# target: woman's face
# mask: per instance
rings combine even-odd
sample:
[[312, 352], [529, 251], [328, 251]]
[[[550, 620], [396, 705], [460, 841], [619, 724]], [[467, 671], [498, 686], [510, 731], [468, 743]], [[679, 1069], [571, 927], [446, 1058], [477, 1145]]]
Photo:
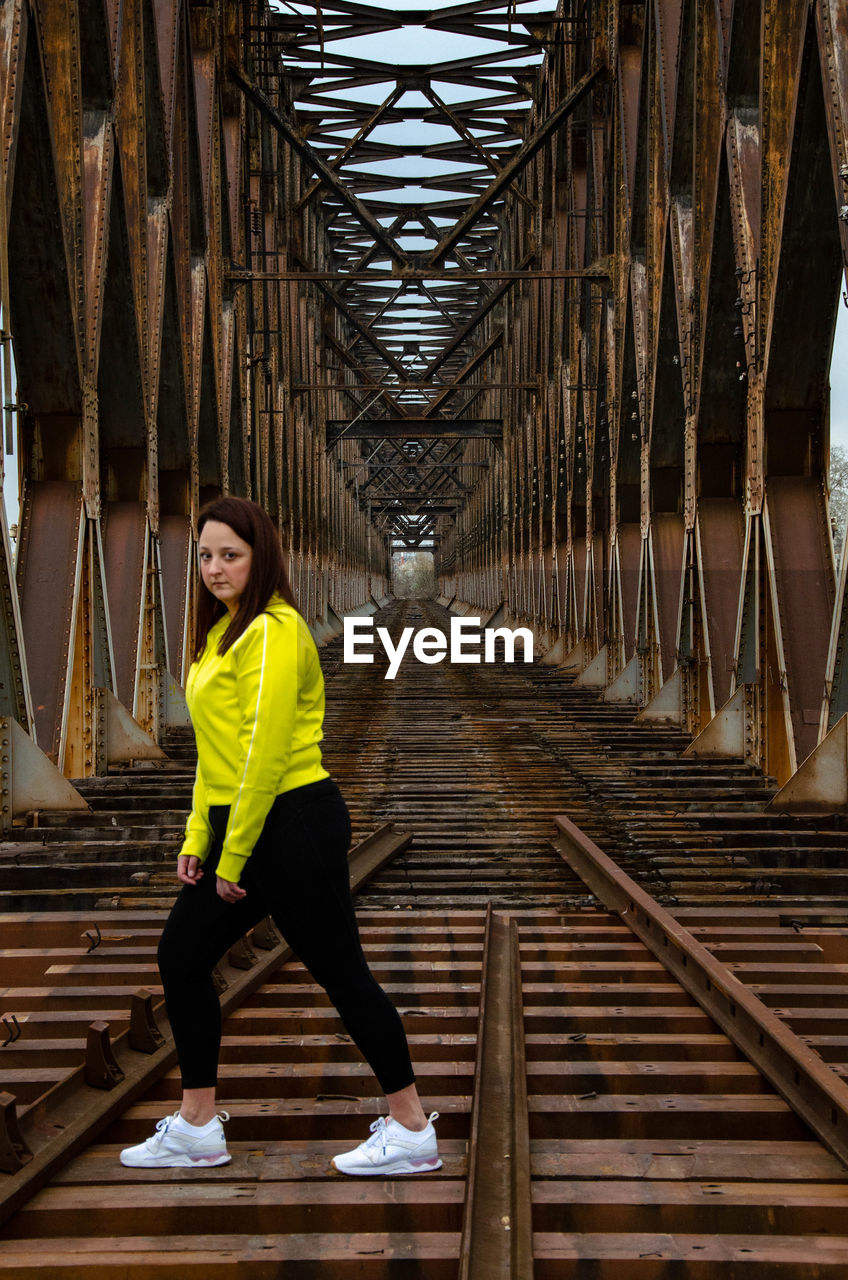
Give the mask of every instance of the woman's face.
[[237, 612], [240, 600], [249, 580], [252, 560], [252, 548], [227, 524], [210, 519], [202, 529], [199, 542], [200, 569], [203, 582], [212, 595], [225, 604], [232, 617]]

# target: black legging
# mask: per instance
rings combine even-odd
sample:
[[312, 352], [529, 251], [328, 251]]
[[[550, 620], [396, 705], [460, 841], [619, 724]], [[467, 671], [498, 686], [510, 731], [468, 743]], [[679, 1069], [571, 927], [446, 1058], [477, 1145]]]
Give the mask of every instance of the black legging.
[[215, 1087], [221, 1036], [220, 1005], [211, 974], [216, 963], [249, 929], [270, 914], [290, 946], [334, 1004], [349, 1034], [372, 1068], [384, 1092], [392, 1094], [415, 1081], [405, 1033], [398, 1013], [371, 973], [362, 950], [351, 897], [347, 856], [351, 826], [345, 803], [334, 781], [326, 778], [277, 796], [240, 880], [247, 896], [228, 904], [217, 895], [215, 873], [228, 817], [228, 806], [212, 806], [209, 816], [215, 837], [198, 884], [183, 887], [172, 908], [159, 945], [158, 960], [184, 1088]]

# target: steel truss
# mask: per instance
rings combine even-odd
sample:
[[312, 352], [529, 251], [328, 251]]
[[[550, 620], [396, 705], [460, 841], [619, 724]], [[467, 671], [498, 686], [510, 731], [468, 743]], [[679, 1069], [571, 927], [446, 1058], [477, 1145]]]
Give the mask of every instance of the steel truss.
[[481, 479], [442, 542], [442, 592], [481, 609], [498, 609], [533, 625], [552, 662], [564, 662], [613, 701], [630, 701], [643, 717], [683, 722], [695, 735], [694, 753], [741, 755], [787, 785], [777, 804], [848, 807], [845, 563], [837, 580], [828, 512], [829, 364], [848, 251], [848, 15], [836, 0], [708, 4], [685, 0], [587, 5], [592, 43], [548, 49], [544, 93], [529, 127], [564, 100], [589, 68], [588, 47], [605, 49], [607, 74], [523, 173], [524, 191], [542, 195], [536, 221], [523, 204], [515, 212], [500, 267], [518, 256], [534, 230], [542, 268], [574, 269], [609, 262], [610, 293], [543, 280], [513, 290], [504, 304], [503, 341], [488, 368], [493, 380], [539, 381], [539, 394], [503, 393], [504, 462]]
[[[251, 494], [280, 522], [303, 610], [321, 639], [345, 612], [388, 595], [391, 547], [434, 547], [444, 597], [532, 625], [547, 656], [650, 716], [686, 723], [699, 751], [740, 753], [785, 783], [831, 731], [846, 734], [845, 572], [836, 580], [827, 505], [829, 358], [848, 249], [848, 18], [841, 0], [559, 0], [486, 1], [411, 12], [351, 2], [118, 0], [111, 6], [7, 0], [0, 21], [0, 88], [4, 146], [0, 289], [7, 436], [17, 435], [22, 500], [16, 565], [3, 522], [4, 717], [28, 732], [60, 770], [72, 777], [100, 771], [117, 752], [152, 752], [168, 720], [178, 719], [196, 582], [193, 542], [199, 505], [220, 491]], [[412, 63], [408, 52], [436, 34], [440, 56]]]

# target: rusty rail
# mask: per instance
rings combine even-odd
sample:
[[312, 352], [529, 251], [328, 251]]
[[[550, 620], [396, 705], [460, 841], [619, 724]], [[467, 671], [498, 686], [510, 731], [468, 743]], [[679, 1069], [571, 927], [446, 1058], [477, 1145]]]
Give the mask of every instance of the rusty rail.
[[[0, 1183], [0, 1223], [4, 1222], [63, 1166], [175, 1064], [176, 1052], [162, 1001], [158, 1007], [162, 1021], [156, 1030], [162, 1043], [157, 1046], [150, 1025], [149, 993], [141, 992], [143, 1012], [111, 1043], [104, 1023], [94, 1023], [89, 1030], [89, 1045], [106, 1043], [103, 1077], [93, 1084], [92, 1061], [97, 1055], [89, 1050], [85, 1064], [53, 1087], [18, 1119], [8, 1095], [0, 1095], [0, 1103], [7, 1120], [7, 1167], [13, 1169], [16, 1157], [21, 1166]], [[226, 985], [219, 998], [223, 1017], [235, 1011], [292, 953], [287, 944], [278, 941], [259, 959], [242, 954], [231, 956], [218, 967]], [[411, 844], [412, 835], [388, 823], [358, 844], [350, 853], [351, 882], [354, 890], [363, 886], [389, 861]], [[145, 1045], [140, 1022], [152, 1037]]]
[[479, 1014], [477, 1052], [471, 1120], [459, 1280], [532, 1280], [533, 1266], [531, 1186], [521, 978], [517, 925], [503, 913], [494, 911], [487, 909]]
[[835, 1072], [672, 916], [646, 893], [566, 816], [558, 816], [555, 821], [560, 833], [552, 843], [603, 904], [616, 913], [760, 1071], [800, 1117], [806, 1121], [828, 1149], [848, 1165], [848, 1087]]

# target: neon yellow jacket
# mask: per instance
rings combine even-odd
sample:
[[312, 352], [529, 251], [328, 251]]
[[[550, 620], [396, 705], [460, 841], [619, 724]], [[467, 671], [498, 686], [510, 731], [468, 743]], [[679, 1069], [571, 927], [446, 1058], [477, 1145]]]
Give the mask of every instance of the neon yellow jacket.
[[229, 623], [228, 613], [211, 628], [202, 655], [190, 668], [185, 693], [196, 735], [198, 759], [191, 809], [180, 853], [205, 858], [213, 835], [207, 814], [211, 805], [231, 806], [218, 871], [223, 878], [237, 883], [277, 794], [329, 776], [321, 761], [324, 684], [316, 647], [304, 619], [278, 595], [273, 596], [264, 613], [258, 614], [224, 655], [218, 654], [218, 644]]

